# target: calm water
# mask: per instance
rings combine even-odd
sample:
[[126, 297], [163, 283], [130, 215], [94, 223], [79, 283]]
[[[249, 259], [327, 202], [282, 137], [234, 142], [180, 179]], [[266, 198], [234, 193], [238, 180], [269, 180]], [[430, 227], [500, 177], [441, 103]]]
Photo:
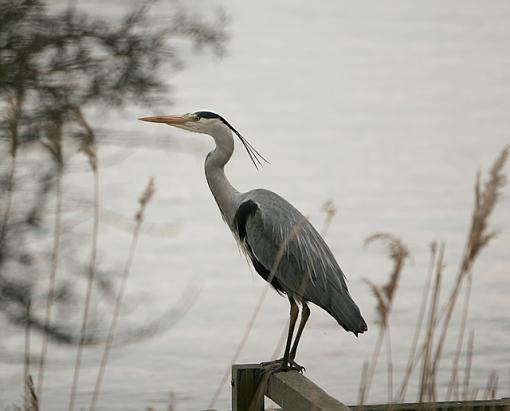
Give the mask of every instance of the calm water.
[[[473, 199], [473, 183], [477, 169], [487, 170], [502, 147], [510, 142], [510, 3], [503, 1], [430, 1], [364, 2], [324, 1], [320, 2], [222, 2], [230, 17], [228, 55], [223, 59], [190, 55], [187, 70], [170, 79], [176, 87], [175, 103], [166, 114], [209, 108], [226, 116], [273, 164], [257, 172], [240, 146], [226, 172], [239, 191], [263, 186], [284, 195], [320, 228], [325, 217], [320, 206], [331, 199], [338, 210], [326, 238], [349, 279], [350, 289], [369, 325], [369, 332], [357, 339], [341, 330], [330, 316], [315, 308], [303, 338], [298, 360], [307, 367], [307, 375], [334, 396], [349, 404], [356, 401], [362, 363], [370, 358], [376, 337], [374, 300], [362, 278], [384, 283], [391, 267], [381, 247], [362, 248], [363, 239], [375, 231], [388, 231], [401, 237], [409, 246], [413, 257], [403, 273], [392, 315], [392, 343], [397, 382], [406, 359], [427, 267], [430, 241], [446, 241], [446, 283], [455, 275], [468, 226]], [[106, 373], [101, 404], [103, 410], [141, 410], [149, 406], [165, 410], [169, 390], [176, 393], [178, 410], [193, 410], [206, 408], [235, 350], [265, 283], [247, 265], [218, 212], [203, 176], [203, 158], [213, 145], [206, 137], [137, 122], [135, 118], [154, 113], [136, 109], [111, 125], [111, 119], [100, 118], [97, 125], [126, 130], [126, 134], [147, 142], [147, 148], [135, 150], [119, 164], [101, 170], [102, 218], [99, 264], [102, 269], [118, 269], [126, 257], [130, 234], [111, 223], [111, 212], [130, 218], [136, 207], [136, 201], [149, 176], [156, 176], [157, 194], [147, 213], [147, 227], [153, 227], [141, 239], [130, 278], [128, 300], [131, 321], [160, 315], [173, 306], [191, 284], [199, 295], [183, 319], [155, 338], [115, 350]], [[475, 266], [469, 328], [476, 331], [471, 385], [483, 388], [492, 369], [500, 374], [500, 396], [509, 396], [510, 341], [510, 253], [509, 189], [490, 221], [500, 233]], [[268, 295], [239, 362], [256, 362], [269, 360], [288, 317], [288, 302], [271, 291]], [[51, 345], [44, 404], [51, 410], [66, 409], [74, 349]], [[0, 370], [0, 410], [21, 399], [21, 366], [2, 363]], [[79, 401], [88, 404], [100, 352], [89, 349], [85, 357]], [[90, 198], [90, 175], [75, 172], [67, 177], [64, 187], [69, 199]], [[387, 400], [384, 355], [372, 390], [371, 401]], [[125, 149], [106, 145], [100, 149], [104, 163], [123, 154]], [[7, 337], [0, 346], [6, 350], [22, 346], [21, 335]], [[216, 407], [229, 409], [230, 391], [227, 386]], [[443, 364], [449, 367], [454, 344], [447, 347]], [[167, 137], [174, 148], [164, 148], [152, 143]], [[82, 1], [83, 7], [92, 9], [96, 3]], [[87, 220], [78, 228], [87, 234]], [[114, 3], [105, 11], [116, 12]], [[413, 390], [407, 399], [416, 399]]]

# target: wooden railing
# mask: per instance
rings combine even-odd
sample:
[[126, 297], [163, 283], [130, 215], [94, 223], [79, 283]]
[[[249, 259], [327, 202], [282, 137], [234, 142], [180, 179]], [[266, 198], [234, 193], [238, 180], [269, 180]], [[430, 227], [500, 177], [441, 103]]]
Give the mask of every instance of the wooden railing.
[[510, 398], [505, 398], [498, 400], [425, 403], [413, 403], [354, 406], [349, 407], [332, 397], [303, 375], [296, 371], [292, 371], [272, 374], [264, 372], [264, 368], [257, 364], [234, 364], [232, 368], [232, 411], [264, 411], [264, 397], [268, 397], [280, 406], [286, 411], [379, 411], [387, 410], [396, 411], [421, 411], [432, 410], [451, 411], [455, 410], [472, 411], [510, 411]]

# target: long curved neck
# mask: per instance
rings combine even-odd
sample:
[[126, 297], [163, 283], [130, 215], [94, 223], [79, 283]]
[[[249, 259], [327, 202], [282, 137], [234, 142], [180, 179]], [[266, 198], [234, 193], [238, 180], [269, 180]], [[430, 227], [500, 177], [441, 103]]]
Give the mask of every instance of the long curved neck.
[[234, 216], [237, 205], [237, 200], [239, 193], [230, 183], [225, 175], [224, 167], [231, 157], [234, 150], [234, 143], [232, 135], [230, 131], [220, 130], [212, 135], [216, 144], [216, 148], [207, 155], [205, 162], [205, 171], [207, 182], [224, 219], [230, 227], [233, 223]]

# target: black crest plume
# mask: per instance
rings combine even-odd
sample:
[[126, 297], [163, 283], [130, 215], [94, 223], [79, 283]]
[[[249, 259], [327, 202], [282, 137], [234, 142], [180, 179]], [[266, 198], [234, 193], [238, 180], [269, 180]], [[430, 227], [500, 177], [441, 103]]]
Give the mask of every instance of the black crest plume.
[[269, 164], [271, 163], [255, 149], [230, 123], [221, 116], [215, 113], [208, 111], [198, 111], [198, 112], [193, 113], [201, 118], [208, 118], [210, 119], [215, 118], [220, 120], [232, 130], [238, 137], [241, 141], [245, 148], [251, 160], [257, 169], [259, 169], [259, 166], [263, 166], [263, 162]]

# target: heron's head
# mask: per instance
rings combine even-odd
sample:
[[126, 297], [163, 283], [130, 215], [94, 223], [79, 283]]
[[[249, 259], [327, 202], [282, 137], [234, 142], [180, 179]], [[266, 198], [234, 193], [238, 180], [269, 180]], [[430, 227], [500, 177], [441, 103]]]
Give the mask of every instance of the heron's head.
[[226, 134], [231, 137], [232, 133], [238, 136], [246, 149], [251, 159], [257, 168], [257, 163], [262, 166], [262, 161], [267, 162], [264, 158], [236, 129], [221, 116], [213, 112], [207, 111], [196, 111], [196, 112], [179, 115], [150, 116], [139, 118], [142, 121], [161, 123], [193, 132], [207, 134], [212, 136], [216, 139]]

